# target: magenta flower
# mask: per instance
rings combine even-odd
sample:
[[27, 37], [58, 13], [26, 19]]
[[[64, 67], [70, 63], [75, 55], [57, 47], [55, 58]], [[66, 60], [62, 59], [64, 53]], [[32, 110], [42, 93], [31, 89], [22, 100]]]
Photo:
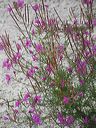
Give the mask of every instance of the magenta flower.
[[39, 114], [33, 114], [32, 117], [33, 122], [37, 125], [41, 125], [42, 123], [42, 121]]
[[83, 122], [84, 124], [88, 124], [89, 121], [87, 116], [83, 118]]
[[29, 47], [31, 47], [31, 41], [28, 39], [26, 39], [26, 45], [27, 49]]
[[95, 56], [96, 54], [96, 45], [92, 46], [92, 51]]
[[43, 77], [42, 79], [41, 77], [42, 81], [44, 81], [46, 80], [46, 77]]
[[85, 46], [83, 47], [90, 46], [90, 44], [91, 44], [89, 40], [84, 40], [83, 45]]
[[67, 117], [66, 118], [66, 126], [71, 126], [74, 122], [74, 117], [73, 116], [69, 116]]
[[33, 61], [38, 61], [38, 57], [35, 55], [32, 56]]
[[34, 25], [38, 27], [41, 27], [43, 30], [46, 26], [46, 22], [44, 20], [37, 18], [34, 20]]
[[32, 29], [32, 34], [34, 37], [36, 33], [34, 29]]
[[21, 47], [19, 43], [18, 44], [17, 42], [16, 47], [18, 51], [18, 53], [21, 49]]
[[43, 29], [45, 29], [46, 25], [46, 22], [43, 20], [41, 20], [41, 25], [39, 26]]
[[20, 112], [16, 109], [13, 109], [13, 111], [16, 115], [17, 114]]
[[8, 85], [11, 79], [10, 75], [8, 74], [6, 74], [6, 80]]
[[4, 121], [10, 121], [10, 119], [8, 115], [7, 114], [2, 117]]
[[63, 100], [64, 104], [68, 104], [69, 102], [69, 98], [65, 96], [64, 96]]
[[36, 52], [40, 53], [43, 52], [44, 48], [43, 48], [42, 44], [39, 43], [35, 45]]
[[63, 56], [64, 52], [64, 45], [58, 45], [57, 48], [58, 52], [58, 56], [60, 56], [62, 54]]
[[40, 103], [41, 101], [41, 96], [35, 96], [34, 99], [35, 104], [36, 103]]
[[37, 18], [34, 20], [34, 25], [36, 26], [40, 26], [41, 24], [41, 20]]
[[77, 65], [76, 69], [78, 73], [82, 75], [82, 74], [85, 75], [87, 71], [87, 66], [86, 68], [87, 65], [85, 61], [79, 61], [78, 59], [77, 64]]
[[47, 65], [45, 69], [48, 73], [49, 74], [51, 74], [52, 70], [51, 66], [49, 65]]
[[41, 5], [36, 3], [35, 5], [32, 5], [32, 7], [35, 12], [40, 11], [41, 7]]
[[38, 66], [34, 66], [34, 69], [37, 70], [39, 69]]
[[63, 54], [59, 56], [60, 60], [61, 62], [63, 58]]
[[15, 107], [19, 107], [21, 105], [21, 101], [19, 100], [18, 99], [15, 103]]
[[67, 71], [70, 73], [72, 73], [72, 67], [68, 66], [70, 67], [67, 67]]
[[20, 52], [18, 52], [14, 54], [13, 58], [13, 62], [16, 63], [19, 61], [22, 56]]
[[7, 12], [11, 13], [12, 11], [12, 7], [8, 5], [7, 8]]
[[65, 83], [65, 81], [63, 79], [61, 82], [62, 89], [64, 87]]
[[17, 5], [19, 8], [23, 8], [24, 6], [24, 0], [17, 0]]
[[85, 4], [89, 5], [93, 3], [93, 0], [82, 0], [84, 4]]
[[81, 86], [82, 85], [84, 84], [84, 80], [80, 79], [79, 81]]
[[47, 10], [49, 6], [47, 4], [44, 5], [46, 9]]
[[0, 50], [4, 50], [4, 44], [3, 46], [2, 42], [0, 42]]
[[61, 125], [65, 123], [65, 119], [62, 114], [62, 113], [59, 112], [57, 118], [59, 122]]
[[84, 95], [84, 93], [83, 92], [79, 92], [78, 96], [83, 97]]
[[84, 51], [84, 54], [85, 58], [90, 58], [92, 55], [90, 51], [89, 50], [85, 50], [87, 51]]
[[50, 18], [49, 20], [48, 18], [48, 25], [51, 26], [56, 25], [57, 22], [56, 19], [54, 19]]
[[30, 49], [29, 51], [32, 56], [33, 53], [32, 49], [31, 51]]
[[30, 93], [28, 92], [24, 94], [23, 101], [27, 101], [30, 97]]
[[93, 19], [92, 22], [93, 26], [96, 27], [96, 19]]
[[34, 113], [35, 112], [35, 108], [34, 107], [32, 108], [29, 107], [28, 109], [28, 113]]
[[83, 34], [86, 34], [84, 35], [89, 36], [90, 34], [90, 32], [86, 31], [84, 31]]
[[12, 65], [9, 59], [5, 59], [3, 62], [3, 68], [6, 67], [9, 71], [11, 69]]
[[34, 68], [30, 68], [29, 70], [28, 68], [27, 75], [28, 77], [32, 77], [35, 73], [35, 69]]

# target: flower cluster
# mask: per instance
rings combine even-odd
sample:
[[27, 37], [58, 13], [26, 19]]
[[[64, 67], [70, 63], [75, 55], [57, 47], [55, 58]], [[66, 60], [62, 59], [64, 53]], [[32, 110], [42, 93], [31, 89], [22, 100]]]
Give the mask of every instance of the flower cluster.
[[[54, 9], [58, 17], [50, 17], [48, 10], [48, 6], [42, 0], [42, 4], [37, 3], [29, 5], [25, 4], [23, 0], [17, 0], [16, 5], [10, 5], [8, 9], [12, 17], [21, 33], [21, 36], [19, 36], [18, 42], [15, 42], [15, 48], [11, 43], [7, 34], [1, 36], [1, 41], [0, 46], [2, 50], [4, 49], [8, 59], [4, 59], [2, 67], [8, 71], [6, 74], [5, 79], [9, 85], [12, 77], [23, 85], [27, 85], [27, 89], [30, 90], [25, 93], [20, 93], [19, 98], [15, 102], [14, 108], [8, 103], [12, 110], [12, 114], [8, 113], [4, 118], [5, 120], [9, 120], [13, 122], [19, 124], [23, 122], [28, 123], [30, 128], [35, 125], [40, 125], [48, 127], [54, 126], [59, 127], [78, 127], [95, 128], [96, 124], [96, 69], [96, 37], [95, 32], [96, 26], [93, 7], [93, 0], [83, 0], [82, 3], [85, 6], [80, 6], [81, 15], [77, 19], [72, 9], [70, 15], [70, 21], [63, 21], [59, 16], [58, 12]], [[34, 19], [30, 21], [31, 13], [29, 13], [29, 9], [35, 13]], [[16, 76], [18, 75], [18, 77], [22, 76], [23, 73], [23, 78], [25, 81], [19, 81]], [[15, 70], [15, 76], [10, 72]], [[22, 23], [24, 27], [22, 29]], [[18, 17], [20, 18], [18, 21]], [[87, 10], [84, 9], [87, 8]]]

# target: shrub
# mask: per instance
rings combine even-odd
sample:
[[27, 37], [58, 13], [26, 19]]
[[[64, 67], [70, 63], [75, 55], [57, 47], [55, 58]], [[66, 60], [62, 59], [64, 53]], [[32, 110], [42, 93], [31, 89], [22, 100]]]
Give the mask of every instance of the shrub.
[[[30, 5], [25, 4], [23, 0], [22, 1], [18, 1], [13, 3], [13, 5], [9, 5], [9, 12], [21, 34], [18, 40], [18, 43], [14, 41], [12, 44], [7, 33], [1, 36], [2, 45], [7, 56], [7, 58], [3, 63], [3, 68], [6, 68], [15, 72], [15, 75], [13, 76], [6, 74], [6, 80], [10, 85], [11, 77], [20, 82], [16, 76], [17, 74], [19, 78], [23, 73], [22, 77], [27, 79], [22, 83], [22, 87], [25, 83], [29, 86], [26, 93], [21, 93], [16, 101], [14, 106], [10, 105], [10, 102], [8, 102], [9, 108], [11, 111], [7, 112], [7, 116], [6, 119], [19, 125], [24, 124], [28, 124], [30, 128], [35, 125], [45, 127], [45, 125], [48, 127], [62, 127], [66, 126], [70, 127], [74, 127], [95, 128], [96, 124], [96, 99], [95, 101], [96, 93], [96, 41], [94, 31], [95, 33], [96, 22], [95, 15], [93, 9], [94, 0], [83, 0], [80, 6], [80, 16], [76, 17], [74, 12], [71, 8], [70, 15], [70, 20], [66, 21], [62, 20], [54, 7], [57, 17], [50, 17], [48, 10], [48, 6], [42, 1], [41, 5], [37, 3]], [[32, 21], [30, 12], [31, 8], [35, 13], [35, 17]]]

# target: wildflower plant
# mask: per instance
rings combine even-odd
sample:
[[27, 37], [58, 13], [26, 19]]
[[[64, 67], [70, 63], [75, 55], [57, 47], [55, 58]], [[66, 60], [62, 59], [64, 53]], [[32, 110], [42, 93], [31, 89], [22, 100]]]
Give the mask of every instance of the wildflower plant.
[[[12, 45], [8, 34], [2, 35], [1, 38], [2, 43], [0, 43], [6, 54], [7, 58], [3, 63], [3, 68], [6, 68], [15, 72], [15, 75], [6, 74], [5, 78], [8, 84], [10, 84], [12, 78], [18, 82], [20, 82], [17, 77], [21, 76], [22, 73], [24, 78], [27, 80], [23, 82], [21, 81], [22, 85], [28, 85], [26, 94], [20, 93], [19, 97], [14, 103], [14, 105], [10, 105], [10, 102], [8, 102], [8, 107], [13, 112], [7, 111], [7, 115], [6, 119], [19, 125], [23, 124], [27, 125], [31, 128], [35, 125], [35, 126], [50, 127], [60, 127], [62, 128], [66, 126], [75, 128], [73, 127], [95, 128], [96, 124], [96, 61], [96, 46], [95, 31], [96, 27], [95, 20], [96, 22], [93, 6], [94, 0], [82, 0], [82, 4], [80, 6], [80, 16], [76, 18], [74, 11], [70, 8], [70, 20], [64, 21], [61, 19], [58, 13], [54, 7], [54, 12], [56, 13], [57, 17], [51, 17], [48, 10], [48, 6], [42, 1], [39, 5], [38, 3], [29, 5], [25, 4], [23, 0], [18, 1], [9, 6], [9, 12], [21, 34], [18, 39], [18, 43], [14, 41]], [[30, 10], [35, 14], [34, 19], [31, 19], [31, 15]]]

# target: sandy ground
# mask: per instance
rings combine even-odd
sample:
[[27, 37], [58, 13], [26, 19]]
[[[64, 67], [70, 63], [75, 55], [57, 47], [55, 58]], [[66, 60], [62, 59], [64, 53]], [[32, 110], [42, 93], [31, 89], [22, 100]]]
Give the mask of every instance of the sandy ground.
[[[6, 106], [2, 104], [2, 98], [9, 99], [13, 99], [16, 95], [17, 97], [18, 92], [22, 90], [24, 90], [24, 86], [20, 85], [22, 84], [18, 84], [14, 81], [11, 81], [11, 84], [9, 85], [6, 84], [4, 80], [4, 76], [6, 72], [6, 70], [2, 69], [2, 62], [5, 57], [5, 56], [4, 52], [0, 51], [0, 115], [2, 115], [6, 109]], [[3, 2], [0, 0], [1, 1], [0, 4], [0, 35], [4, 34], [5, 30], [10, 36], [11, 40], [13, 40], [17, 39], [18, 34], [18, 30], [15, 28], [14, 23], [10, 16], [6, 11], [6, 7], [9, 2], [9, 1], [12, 2], [13, 0], [3, 0]], [[70, 7], [76, 8], [78, 11], [78, 8], [80, 0], [46, 0], [46, 3], [50, 5], [49, 6], [52, 14], [53, 16], [54, 14], [53, 6], [54, 7], [58, 10], [57, 11], [60, 15], [60, 17], [65, 19], [67, 18], [69, 13], [68, 12]], [[0, 128], [12, 128], [14, 127], [10, 125], [8, 126], [2, 123], [2, 121], [0, 121]], [[27, 2], [33, 1], [37, 1], [37, 2], [41, 0], [27, 0]], [[21, 127], [23, 128], [23, 126]]]

